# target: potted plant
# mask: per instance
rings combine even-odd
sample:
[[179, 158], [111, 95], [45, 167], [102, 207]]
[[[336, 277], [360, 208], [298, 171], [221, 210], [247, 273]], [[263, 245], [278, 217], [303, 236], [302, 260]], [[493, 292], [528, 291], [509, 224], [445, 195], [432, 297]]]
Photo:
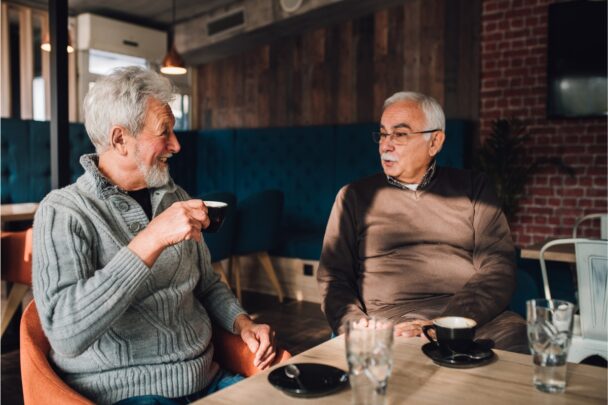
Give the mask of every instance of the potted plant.
[[532, 159], [526, 146], [530, 136], [524, 123], [517, 119], [498, 119], [492, 122], [492, 130], [490, 135], [478, 150], [475, 157], [475, 167], [485, 173], [492, 181], [495, 186], [497, 194], [503, 210], [508, 220], [513, 220], [519, 209], [521, 198], [530, 179], [543, 166], [550, 165], [555, 166], [562, 172], [574, 177], [575, 172], [573, 168], [565, 164], [562, 159], [556, 156]]

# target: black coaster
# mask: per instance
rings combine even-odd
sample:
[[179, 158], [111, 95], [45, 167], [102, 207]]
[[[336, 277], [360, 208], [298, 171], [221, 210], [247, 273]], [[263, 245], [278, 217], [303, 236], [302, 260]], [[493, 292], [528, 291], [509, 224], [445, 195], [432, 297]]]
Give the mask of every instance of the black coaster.
[[342, 370], [332, 366], [322, 364], [310, 363], [294, 363], [300, 373], [297, 378], [293, 378], [293, 372], [286, 372], [286, 366], [279, 367], [271, 372], [268, 376], [268, 381], [274, 386], [290, 396], [310, 398], [328, 395], [341, 389], [348, 385], [348, 373]]
[[495, 357], [495, 353], [485, 345], [475, 342], [471, 350], [466, 353], [457, 353], [450, 355], [444, 355], [436, 344], [430, 342], [422, 346], [423, 353], [433, 360], [434, 363], [441, 366], [451, 368], [472, 368], [482, 366], [492, 362]]

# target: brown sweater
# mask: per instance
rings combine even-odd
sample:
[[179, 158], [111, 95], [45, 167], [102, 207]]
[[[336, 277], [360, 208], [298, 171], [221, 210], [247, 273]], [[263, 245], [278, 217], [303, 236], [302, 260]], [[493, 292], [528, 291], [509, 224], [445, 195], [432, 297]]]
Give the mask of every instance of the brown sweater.
[[366, 314], [376, 314], [399, 320], [407, 317], [431, 319], [441, 315], [457, 315], [471, 317], [481, 326], [506, 309], [515, 287], [514, 248], [508, 225], [487, 178], [483, 175], [465, 170], [437, 167], [437, 172], [425, 190], [414, 191], [390, 185], [382, 172], [343, 187], [337, 195], [326, 230], [317, 277], [322, 298], [322, 308], [333, 330], [340, 333], [345, 330], [341, 327], [347, 319], [357, 319]]

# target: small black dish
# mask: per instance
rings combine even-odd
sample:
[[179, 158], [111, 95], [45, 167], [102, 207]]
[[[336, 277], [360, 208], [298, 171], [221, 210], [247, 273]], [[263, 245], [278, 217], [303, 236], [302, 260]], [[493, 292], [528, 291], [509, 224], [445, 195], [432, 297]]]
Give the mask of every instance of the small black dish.
[[285, 370], [289, 365], [280, 367], [272, 371], [268, 376], [268, 381], [274, 386], [290, 396], [309, 398], [324, 396], [335, 392], [343, 388], [348, 385], [348, 373], [342, 370], [332, 366], [322, 364], [310, 363], [294, 363], [299, 371], [298, 377], [294, 378], [291, 372]]
[[486, 345], [474, 342], [470, 350], [466, 353], [457, 353], [450, 355], [444, 355], [435, 343], [428, 343], [423, 345], [422, 348], [423, 353], [431, 359], [438, 365], [450, 368], [473, 368], [485, 365], [491, 362], [495, 358], [495, 353]]

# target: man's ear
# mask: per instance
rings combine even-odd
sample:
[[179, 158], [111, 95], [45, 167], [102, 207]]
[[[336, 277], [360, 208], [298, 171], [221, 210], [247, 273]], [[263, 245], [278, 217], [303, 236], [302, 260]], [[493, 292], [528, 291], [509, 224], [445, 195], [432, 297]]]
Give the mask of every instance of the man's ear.
[[434, 157], [438, 154], [442, 147], [445, 140], [445, 133], [442, 131], [438, 131], [433, 134], [432, 133], [432, 137], [430, 141], [429, 152], [430, 156]]
[[112, 126], [111, 130], [110, 141], [110, 147], [117, 152], [122, 155], [127, 155], [127, 133], [124, 127], [120, 126]]

